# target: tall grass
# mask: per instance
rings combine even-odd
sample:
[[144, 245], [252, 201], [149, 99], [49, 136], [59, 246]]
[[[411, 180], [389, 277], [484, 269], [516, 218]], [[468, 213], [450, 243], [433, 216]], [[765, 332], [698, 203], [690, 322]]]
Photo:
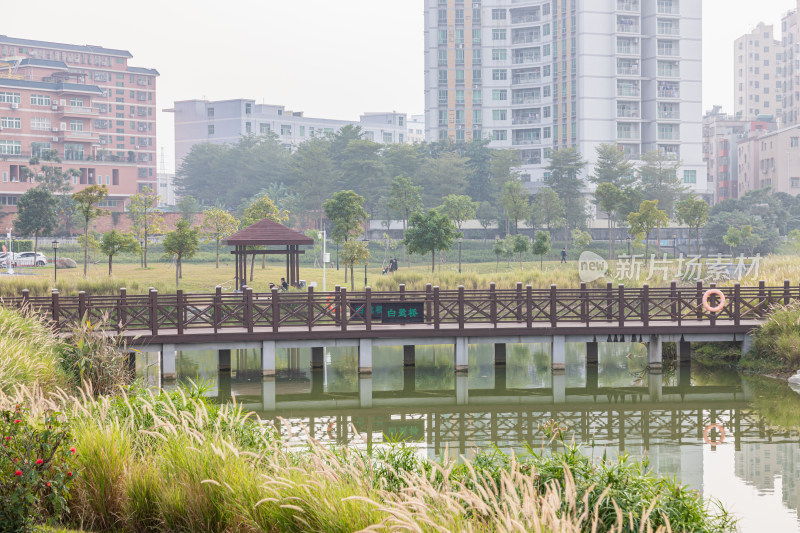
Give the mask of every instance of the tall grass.
[[35, 385], [49, 389], [66, 383], [66, 376], [60, 369], [58, 363], [58, 340], [53, 332], [41, 322], [17, 311], [0, 308], [0, 391], [8, 391], [18, 385]]
[[762, 361], [768, 361], [776, 364], [776, 370], [782, 369], [786, 371], [793, 372], [800, 367], [800, 302], [795, 302], [788, 305], [776, 306], [771, 312], [769, 317], [755, 333], [754, 347], [749, 356], [754, 359]]
[[66, 279], [62, 276], [56, 285], [51, 279], [28, 276], [9, 276], [3, 277], [0, 287], [0, 298], [19, 297], [24, 289], [29, 290], [31, 296], [49, 296], [53, 289], [57, 289], [61, 295], [75, 295], [82, 291], [92, 295], [109, 295], [118, 294], [121, 287], [125, 287], [129, 293], [146, 293], [150, 287], [154, 287], [161, 292], [175, 292], [175, 285], [144, 279], [122, 279], [98, 275], [94, 275], [86, 278], [71, 277]]

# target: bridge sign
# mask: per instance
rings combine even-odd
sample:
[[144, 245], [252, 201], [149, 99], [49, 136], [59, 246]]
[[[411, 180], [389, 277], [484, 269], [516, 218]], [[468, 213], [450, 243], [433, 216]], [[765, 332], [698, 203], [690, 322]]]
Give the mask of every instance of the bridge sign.
[[[366, 303], [362, 301], [351, 301], [349, 303], [351, 320], [365, 320], [364, 311]], [[373, 303], [371, 306], [371, 320], [381, 320], [382, 314], [383, 304], [377, 303]]]
[[424, 302], [393, 302], [382, 304], [382, 323], [389, 324], [424, 323], [425, 319], [424, 306]]

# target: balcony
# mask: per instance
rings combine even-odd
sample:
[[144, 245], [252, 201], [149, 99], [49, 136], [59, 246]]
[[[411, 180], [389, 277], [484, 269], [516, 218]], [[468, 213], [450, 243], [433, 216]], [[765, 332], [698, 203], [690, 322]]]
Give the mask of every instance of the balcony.
[[530, 75], [518, 75], [512, 77], [512, 85], [516, 85], [537, 83], [541, 81], [541, 76], [532, 74]]
[[527, 97], [514, 97], [512, 100], [512, 105], [516, 105], [535, 104], [541, 102], [541, 97], [525, 96]]
[[658, 111], [658, 119], [669, 120], [680, 120], [680, 113], [677, 111]]
[[617, 73], [621, 76], [640, 76], [640, 68], [637, 66], [629, 66], [625, 67], [621, 66], [618, 66]]
[[640, 34], [639, 24], [631, 24], [617, 23], [617, 33], [636, 34]]
[[542, 61], [540, 56], [527, 55], [525, 56], [513, 56], [512, 63], [515, 65], [536, 63]]
[[622, 55], [632, 55], [636, 56], [640, 55], [640, 47], [631, 45], [629, 46], [623, 46], [617, 45], [617, 54]]
[[640, 5], [639, 0], [617, 0], [617, 11], [630, 12], [640, 12]]
[[539, 15], [528, 14], [524, 15], [513, 15], [512, 13], [511, 20], [511, 25], [524, 24], [536, 23], [542, 20]]
[[530, 33], [529, 34], [515, 35], [512, 38], [512, 44], [517, 45], [521, 44], [536, 43], [540, 42], [540, 37], [538, 34]]
[[619, 108], [618, 106], [617, 113], [617, 117], [620, 118], [637, 119], [642, 118], [638, 109], [624, 108]]
[[639, 88], [628, 88], [618, 87], [617, 94], [618, 97], [629, 98], [638, 98], [641, 94]]
[[67, 130], [61, 132], [63, 136], [64, 141], [92, 142], [99, 142], [99, 134], [95, 132], [89, 131], [75, 131]]
[[99, 116], [98, 110], [92, 107], [74, 106], [60, 106], [61, 116], [84, 117], [92, 117]]
[[660, 15], [679, 15], [679, 7], [677, 1], [662, 0], [658, 0], [657, 5], [657, 13]]
[[669, 25], [659, 25], [657, 29], [657, 35], [662, 36], [679, 36], [680, 34], [679, 28], [677, 26]]

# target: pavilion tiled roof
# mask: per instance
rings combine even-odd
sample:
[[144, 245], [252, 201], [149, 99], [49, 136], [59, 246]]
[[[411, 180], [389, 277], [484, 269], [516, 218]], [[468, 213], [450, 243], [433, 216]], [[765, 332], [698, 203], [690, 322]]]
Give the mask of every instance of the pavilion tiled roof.
[[225, 244], [232, 246], [241, 245], [314, 245], [314, 240], [301, 233], [286, 226], [268, 219], [264, 219], [248, 227], [243, 229], [227, 238]]

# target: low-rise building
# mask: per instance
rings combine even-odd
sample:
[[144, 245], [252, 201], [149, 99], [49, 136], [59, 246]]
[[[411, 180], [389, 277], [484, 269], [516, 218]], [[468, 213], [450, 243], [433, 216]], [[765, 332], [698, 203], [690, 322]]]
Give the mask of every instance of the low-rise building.
[[759, 177], [755, 184], [757, 189], [769, 187], [773, 192], [783, 192], [795, 196], [800, 195], [800, 125], [795, 125], [780, 130], [763, 134], [755, 140], [759, 145], [759, 163], [758, 170]]

